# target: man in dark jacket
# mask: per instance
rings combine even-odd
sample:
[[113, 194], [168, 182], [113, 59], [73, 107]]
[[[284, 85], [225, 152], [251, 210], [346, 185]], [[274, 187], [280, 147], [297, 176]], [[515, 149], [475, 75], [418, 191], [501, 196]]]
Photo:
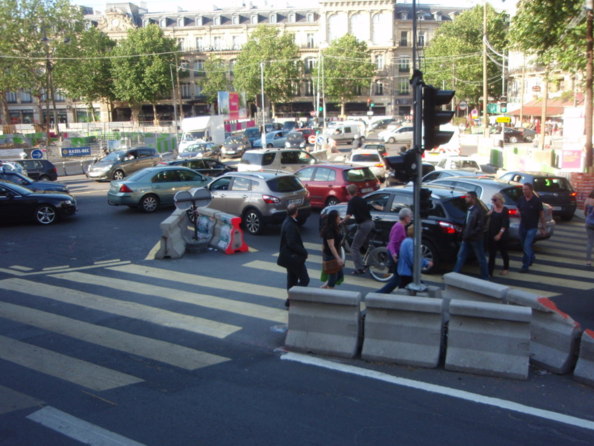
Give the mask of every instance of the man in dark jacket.
[[480, 266], [481, 276], [482, 280], [489, 280], [488, 267], [484, 250], [485, 215], [484, 211], [478, 202], [477, 194], [473, 191], [468, 191], [466, 197], [466, 201], [468, 205], [466, 220], [462, 236], [462, 241], [457, 256], [457, 260], [454, 268], [454, 272], [460, 272], [466, 261], [469, 248], [473, 250]]
[[[294, 286], [308, 286], [309, 282], [309, 277], [305, 262], [308, 256], [307, 250], [305, 248], [302, 241], [297, 220], [298, 207], [292, 204], [287, 207], [287, 216], [283, 222], [281, 229], [281, 236], [279, 254], [277, 261], [278, 265], [287, 269], [287, 290]], [[289, 306], [288, 298], [284, 305]]]

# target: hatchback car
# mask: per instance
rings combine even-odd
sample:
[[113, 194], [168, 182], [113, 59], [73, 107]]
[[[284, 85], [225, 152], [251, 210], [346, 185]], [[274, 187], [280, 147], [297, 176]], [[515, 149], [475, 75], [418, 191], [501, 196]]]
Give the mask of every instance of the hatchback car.
[[34, 180], [49, 181], [53, 181], [57, 180], [58, 176], [56, 167], [50, 161], [42, 159], [27, 159], [23, 160], [17, 160], [16, 162], [20, 164], [23, 168], [27, 176]]
[[221, 147], [221, 155], [224, 157], [239, 157], [247, 150], [251, 148], [251, 144], [248, 138], [242, 134], [240, 135], [234, 135], [227, 137], [222, 146]]
[[339, 164], [320, 164], [315, 166], [307, 167], [298, 170], [295, 174], [305, 186], [309, 192], [310, 196], [311, 206], [315, 208], [320, 208], [337, 204], [348, 200], [348, 196], [346, 188], [349, 184], [355, 184], [359, 189], [360, 193], [365, 194], [379, 189], [380, 185], [378, 180], [371, 170], [367, 167]]
[[[475, 191], [480, 199], [485, 203], [491, 203], [492, 196], [496, 193], [501, 193], [504, 198], [504, 205], [509, 209], [510, 223], [510, 227], [509, 240], [511, 244], [519, 244], [520, 240], [519, 232], [520, 216], [517, 207], [517, 202], [522, 195], [522, 187], [517, 184], [511, 184], [506, 182], [493, 179], [483, 179], [470, 176], [458, 177], [451, 176], [444, 178], [438, 179], [430, 183], [442, 185], [454, 188], [462, 192]], [[552, 208], [547, 204], [543, 202], [543, 208], [545, 216], [546, 228], [544, 234], [538, 233], [537, 240], [550, 238], [554, 234], [555, 225]]]
[[[270, 148], [282, 148], [285, 146], [286, 138], [288, 132], [283, 130], [276, 130], [266, 134], [266, 143], [265, 147]], [[253, 144], [252, 144], [254, 148], [262, 148], [262, 142], [261, 138], [254, 140]]]
[[19, 185], [2, 182], [0, 182], [0, 221], [25, 221], [30, 220], [42, 225], [48, 225], [53, 223], [62, 218], [70, 216], [76, 213], [76, 200], [70, 195], [59, 193], [38, 193]]
[[287, 135], [285, 143], [285, 148], [296, 148], [303, 149], [310, 146], [314, 146], [308, 140], [311, 135], [315, 135], [315, 130], [311, 129], [300, 128], [302, 129], [296, 129], [292, 131]]
[[255, 149], [244, 153], [238, 166], [238, 171], [254, 171], [266, 169], [269, 170], [282, 170], [294, 172], [303, 167], [318, 163], [317, 159], [309, 153], [303, 150], [297, 149]]
[[202, 157], [219, 158], [221, 154], [221, 147], [211, 142], [195, 142], [190, 145], [186, 146], [183, 151], [179, 152], [178, 158], [193, 158]]
[[266, 225], [282, 223], [286, 215], [287, 205], [292, 204], [299, 206], [298, 222], [303, 225], [311, 213], [309, 197], [307, 190], [298, 178], [294, 175], [283, 172], [230, 172], [216, 179], [207, 186], [212, 198], [208, 207], [233, 215], [241, 216], [246, 231], [251, 234], [260, 234]]
[[95, 180], [120, 180], [141, 169], [157, 165], [161, 160], [159, 155], [156, 149], [148, 147], [135, 147], [127, 150], [112, 152], [105, 157], [90, 166], [86, 173], [87, 178]]
[[383, 157], [385, 157], [389, 154], [385, 145], [380, 143], [365, 143], [361, 148], [361, 149], [368, 150], [375, 150]]
[[477, 172], [483, 171], [477, 161], [471, 158], [463, 156], [451, 156], [443, 158], [438, 162], [436, 166], [436, 170], [465, 170]]
[[[431, 272], [438, 271], [443, 264], [453, 262], [457, 254], [466, 217], [467, 205], [465, 198], [465, 193], [454, 190], [450, 188], [431, 184], [423, 186], [431, 191], [431, 205], [422, 221], [422, 255], [433, 262], [433, 266], [424, 272]], [[387, 244], [391, 227], [398, 221], [398, 212], [404, 207], [414, 208], [413, 188], [409, 186], [399, 186], [380, 189], [364, 196], [375, 224], [380, 239]], [[324, 208], [321, 214], [324, 215], [336, 208], [342, 218], [346, 215], [347, 203], [342, 203], [337, 205]], [[483, 203], [479, 202], [482, 207], [486, 208]]]
[[576, 197], [576, 193], [571, 184], [565, 177], [558, 176], [537, 172], [529, 172], [509, 171], [500, 176], [501, 181], [523, 183], [532, 183], [535, 190], [543, 202], [551, 205], [555, 216], [559, 216], [562, 219], [568, 221], [573, 218], [577, 206]]
[[36, 181], [26, 176], [16, 172], [6, 171], [0, 171], [0, 181], [8, 181], [20, 185], [37, 192], [44, 192], [46, 191], [64, 193], [69, 194], [68, 188], [65, 184], [61, 183], [46, 181]]
[[385, 142], [390, 143], [412, 143], [413, 137], [413, 130], [414, 130], [412, 126], [405, 126], [399, 128], [386, 130], [379, 133], [378, 137]]
[[173, 166], [180, 166], [187, 167], [199, 173], [208, 177], [217, 177], [228, 172], [236, 171], [237, 169], [213, 158], [192, 158], [188, 159], [184, 159], [171, 161], [167, 163], [161, 163], [163, 164]]
[[383, 157], [375, 150], [358, 149], [352, 151], [349, 162], [354, 165], [359, 166], [369, 167], [380, 182], [384, 182], [386, 178], [386, 166]]
[[133, 208], [138, 208], [147, 213], [155, 212], [161, 206], [174, 206], [174, 196], [178, 191], [205, 186], [209, 182], [209, 178], [188, 168], [179, 166], [163, 166], [144, 169], [135, 173], [128, 178], [116, 181], [112, 181], [107, 196], [108, 203], [115, 206], [124, 205]]

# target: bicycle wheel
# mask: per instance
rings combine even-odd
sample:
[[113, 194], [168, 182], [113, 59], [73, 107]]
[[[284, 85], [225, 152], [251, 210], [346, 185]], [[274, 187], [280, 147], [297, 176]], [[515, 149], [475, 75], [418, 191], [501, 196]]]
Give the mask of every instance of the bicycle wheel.
[[390, 254], [386, 247], [376, 247], [371, 250], [368, 256], [367, 261], [369, 272], [374, 279], [381, 282], [385, 282], [391, 279], [392, 275], [390, 271]]

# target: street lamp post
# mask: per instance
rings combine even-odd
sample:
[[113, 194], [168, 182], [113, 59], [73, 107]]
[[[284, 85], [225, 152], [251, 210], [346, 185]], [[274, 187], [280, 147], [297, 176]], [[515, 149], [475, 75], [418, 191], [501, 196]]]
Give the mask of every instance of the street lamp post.
[[266, 129], [265, 125], [266, 121], [265, 115], [264, 94], [264, 64], [263, 60], [260, 64], [261, 78], [261, 106], [262, 124], [261, 145], [262, 149], [266, 147]]

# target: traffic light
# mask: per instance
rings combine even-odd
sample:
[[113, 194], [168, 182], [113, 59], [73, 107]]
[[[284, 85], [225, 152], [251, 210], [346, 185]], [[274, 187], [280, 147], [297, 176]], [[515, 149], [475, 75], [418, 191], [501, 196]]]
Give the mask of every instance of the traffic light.
[[440, 125], [448, 123], [452, 118], [455, 112], [451, 111], [442, 110], [442, 106], [450, 103], [456, 91], [450, 90], [444, 90], [428, 85], [423, 86], [422, 117], [424, 129], [423, 146], [423, 150], [430, 150], [446, 143], [450, 140], [454, 132], [450, 131], [440, 131]]
[[385, 157], [385, 161], [388, 167], [394, 171], [394, 178], [403, 183], [406, 183], [414, 179], [417, 174], [417, 155], [416, 151], [411, 149], [401, 155]]
[[431, 195], [432, 194], [430, 189], [422, 188], [420, 190], [420, 215], [423, 217], [427, 216], [430, 209], [432, 208]]
[[507, 99], [505, 96], [501, 96], [499, 102], [499, 112], [502, 113], [506, 113], [507, 111]]

